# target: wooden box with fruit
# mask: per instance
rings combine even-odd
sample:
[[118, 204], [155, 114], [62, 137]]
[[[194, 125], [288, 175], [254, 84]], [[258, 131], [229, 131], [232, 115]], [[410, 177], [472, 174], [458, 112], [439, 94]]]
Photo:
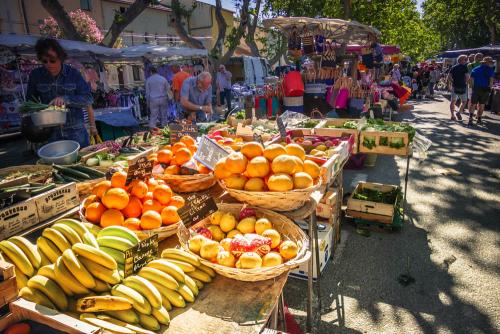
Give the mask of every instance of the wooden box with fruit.
[[275, 212], [261, 208], [251, 207], [241, 204], [218, 204], [219, 210], [188, 229], [182, 223], [179, 229], [178, 236], [182, 247], [198, 257], [202, 263], [211, 268], [221, 275], [238, 280], [247, 281], [259, 281], [273, 278], [296, 267], [308, 260], [310, 256], [308, 249], [308, 238], [303, 231], [288, 218]]
[[326, 119], [321, 122], [315, 127], [314, 132], [315, 134], [320, 136], [341, 137], [352, 135], [354, 138], [353, 153], [358, 153], [359, 148], [358, 147], [359, 134], [358, 125], [358, 120], [354, 119]]
[[370, 153], [407, 156], [410, 152], [410, 144], [412, 141], [415, 134], [415, 129], [410, 125], [406, 123], [393, 122], [389, 122], [378, 119], [369, 119], [361, 131], [359, 141], [359, 152], [366, 153]]

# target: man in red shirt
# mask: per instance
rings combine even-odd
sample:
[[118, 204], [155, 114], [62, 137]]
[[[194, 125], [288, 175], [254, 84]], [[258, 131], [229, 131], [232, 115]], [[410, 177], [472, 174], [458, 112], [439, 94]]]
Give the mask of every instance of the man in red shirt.
[[172, 88], [174, 96], [174, 99], [176, 103], [180, 102], [180, 91], [183, 83], [185, 79], [191, 76], [191, 75], [183, 70], [183, 68], [176, 64], [172, 66], [172, 70], [174, 74], [173, 78], [172, 79]]

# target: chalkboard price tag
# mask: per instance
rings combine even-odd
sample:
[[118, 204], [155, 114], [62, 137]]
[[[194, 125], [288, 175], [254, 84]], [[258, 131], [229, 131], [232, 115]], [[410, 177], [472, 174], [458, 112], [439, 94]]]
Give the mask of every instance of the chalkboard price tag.
[[143, 180], [150, 176], [152, 172], [153, 166], [153, 161], [148, 160], [146, 156], [142, 156], [133, 162], [129, 164], [127, 175], [126, 184], [128, 185], [131, 181], [136, 179]]
[[187, 124], [171, 123], [170, 125], [169, 123], [170, 135], [170, 143], [174, 143], [179, 141], [182, 137], [186, 135], [196, 139], [199, 133], [198, 126], [194, 124]]
[[277, 117], [276, 122], [277, 120], [278, 131], [279, 129], [280, 137], [283, 139], [285, 139], [287, 135], [286, 131], [286, 127], [281, 117]]
[[151, 261], [158, 257], [158, 235], [152, 235], [152, 236], [139, 242], [137, 245], [129, 249], [124, 252], [125, 257], [124, 276], [126, 277], [136, 273], [143, 267], [147, 265]]
[[229, 155], [229, 152], [228, 152], [214, 141], [210, 139], [206, 136], [203, 136], [200, 141], [197, 151], [194, 157], [199, 162], [212, 170], [214, 170], [216, 164], [220, 159], [225, 157]]
[[193, 193], [188, 195], [184, 198], [186, 204], [182, 207], [178, 209], [178, 213], [183, 223], [187, 228], [197, 223], [210, 215], [218, 210], [218, 208], [211, 194], [207, 192], [202, 192], [200, 193]]

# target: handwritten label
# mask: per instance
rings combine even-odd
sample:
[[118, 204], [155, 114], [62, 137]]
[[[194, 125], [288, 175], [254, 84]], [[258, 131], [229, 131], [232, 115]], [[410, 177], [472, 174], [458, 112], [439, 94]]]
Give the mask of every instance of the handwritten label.
[[222, 158], [227, 156], [230, 154], [224, 148], [219, 145], [214, 141], [210, 139], [206, 136], [202, 136], [198, 149], [194, 157], [199, 162], [212, 170], [215, 168], [215, 164]]
[[286, 132], [286, 127], [281, 117], [277, 117], [276, 121], [277, 123], [278, 128], [280, 135], [281, 138], [284, 139], [285, 139], [287, 135]]
[[210, 215], [218, 210], [218, 208], [211, 194], [207, 192], [200, 193], [195, 193], [185, 196], [185, 206], [181, 207], [178, 211], [178, 213], [183, 222], [186, 227], [189, 227], [197, 223]]
[[124, 252], [125, 257], [124, 276], [126, 277], [136, 273], [143, 267], [153, 260], [158, 257], [158, 235], [154, 235], [150, 237], [141, 241], [135, 246], [129, 249]]
[[127, 185], [133, 180], [137, 179], [142, 180], [150, 176], [152, 172], [153, 166], [153, 161], [148, 160], [146, 156], [139, 157], [135, 162], [129, 164], [126, 183]]
[[170, 143], [174, 143], [179, 141], [182, 137], [186, 135], [196, 139], [199, 133], [198, 126], [194, 124], [187, 124], [171, 123], [170, 125], [169, 123], [170, 135]]

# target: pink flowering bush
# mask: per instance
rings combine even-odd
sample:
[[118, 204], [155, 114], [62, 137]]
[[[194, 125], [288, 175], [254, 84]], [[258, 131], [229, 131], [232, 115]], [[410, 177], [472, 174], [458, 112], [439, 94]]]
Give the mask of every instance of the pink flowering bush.
[[[97, 25], [95, 20], [83, 11], [79, 9], [76, 10], [68, 13], [68, 14], [78, 33], [83, 37], [86, 42], [91, 43], [100, 43], [104, 37], [101, 31]], [[42, 35], [44, 36], [56, 38], [63, 38], [63, 34], [56, 21], [51, 17], [44, 19], [44, 21], [39, 27]]]

